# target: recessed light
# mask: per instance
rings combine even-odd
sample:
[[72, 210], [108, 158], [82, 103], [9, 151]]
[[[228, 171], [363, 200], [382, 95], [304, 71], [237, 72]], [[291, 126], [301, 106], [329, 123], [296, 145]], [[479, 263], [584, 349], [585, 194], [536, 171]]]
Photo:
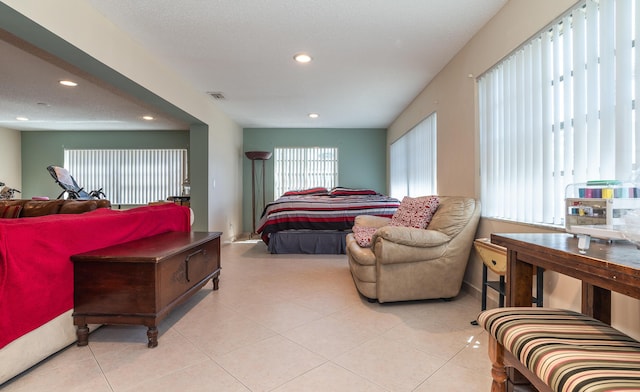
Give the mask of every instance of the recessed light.
[[77, 83], [70, 80], [61, 80], [60, 79], [59, 84], [69, 87], [74, 87], [78, 85]]
[[144, 115], [146, 116], [141, 117], [145, 120], [149, 121], [154, 120], [154, 117], [149, 115]]
[[317, 113], [309, 113], [308, 116], [310, 118], [315, 119], [319, 117], [319, 114]]
[[293, 56], [294, 60], [300, 63], [307, 63], [311, 61], [312, 59], [313, 58], [309, 55], [305, 53], [299, 53]]
[[30, 120], [26, 117], [22, 116], [18, 116], [17, 118], [16, 116], [16, 120], [21, 121], [26, 121]]

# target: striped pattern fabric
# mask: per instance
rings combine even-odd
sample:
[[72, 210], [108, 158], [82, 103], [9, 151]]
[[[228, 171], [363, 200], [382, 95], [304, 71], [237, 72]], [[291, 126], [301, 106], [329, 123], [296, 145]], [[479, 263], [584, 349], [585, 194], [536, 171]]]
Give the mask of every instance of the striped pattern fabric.
[[355, 217], [359, 215], [373, 215], [391, 218], [400, 204], [399, 200], [383, 195], [322, 196], [314, 195], [301, 195], [299, 196], [283, 196], [274, 201], [267, 204], [257, 225], [257, 230], [264, 242], [268, 244], [270, 234], [285, 230], [351, 230], [354, 224]]
[[501, 344], [554, 391], [565, 392], [640, 391], [640, 343], [610, 326], [592, 318], [576, 312], [557, 309], [516, 307], [518, 308], [500, 308], [484, 311], [478, 316], [478, 322]]

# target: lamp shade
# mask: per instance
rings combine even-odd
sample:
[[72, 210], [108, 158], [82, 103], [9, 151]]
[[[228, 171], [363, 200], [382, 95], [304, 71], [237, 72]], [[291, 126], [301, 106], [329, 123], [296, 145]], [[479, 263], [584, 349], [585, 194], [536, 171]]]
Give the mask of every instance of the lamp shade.
[[246, 151], [245, 154], [247, 158], [253, 161], [254, 160], [269, 160], [272, 155], [272, 153], [267, 151]]

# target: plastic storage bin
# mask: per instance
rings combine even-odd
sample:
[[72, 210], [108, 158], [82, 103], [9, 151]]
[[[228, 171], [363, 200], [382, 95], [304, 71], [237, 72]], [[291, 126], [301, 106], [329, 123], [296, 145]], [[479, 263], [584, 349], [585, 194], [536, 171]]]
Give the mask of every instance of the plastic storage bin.
[[566, 205], [565, 228], [568, 233], [585, 233], [581, 228], [575, 228], [575, 226], [597, 226], [606, 227], [610, 230], [615, 230], [615, 226], [623, 224], [622, 218], [628, 210], [640, 209], [640, 187], [634, 184], [612, 180], [608, 181], [591, 181], [584, 183], [571, 184], [567, 186], [565, 196]]

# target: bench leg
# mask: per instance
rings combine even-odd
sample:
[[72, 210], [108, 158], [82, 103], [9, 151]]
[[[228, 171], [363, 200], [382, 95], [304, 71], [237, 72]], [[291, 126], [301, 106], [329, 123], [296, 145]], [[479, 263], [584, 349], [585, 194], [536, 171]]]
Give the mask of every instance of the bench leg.
[[493, 381], [492, 380], [491, 392], [506, 392], [506, 385], [507, 375], [504, 363], [504, 348], [493, 336], [489, 336], [488, 347], [489, 357], [491, 361], [492, 365], [491, 373]]

